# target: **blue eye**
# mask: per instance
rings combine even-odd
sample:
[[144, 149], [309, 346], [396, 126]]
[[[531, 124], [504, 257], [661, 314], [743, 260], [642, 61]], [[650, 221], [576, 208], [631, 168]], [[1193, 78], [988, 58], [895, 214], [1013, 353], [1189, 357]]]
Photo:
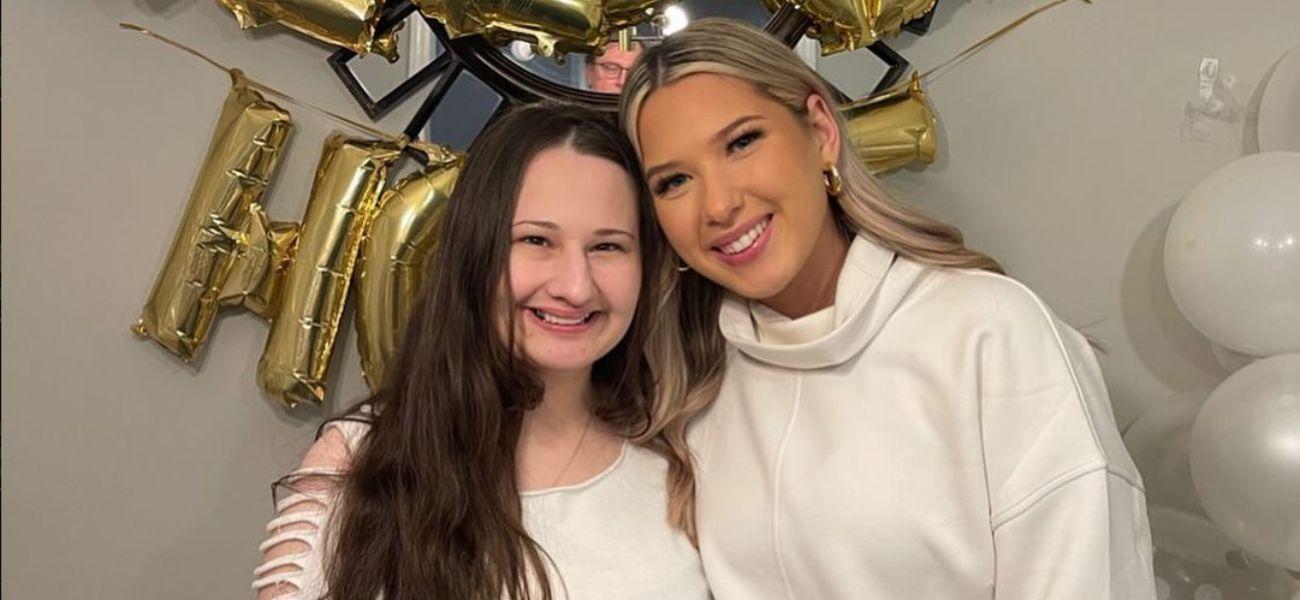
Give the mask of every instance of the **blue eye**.
[[654, 193], [657, 195], [662, 195], [685, 183], [688, 178], [682, 174], [673, 174], [660, 179], [656, 183], [654, 187]]
[[762, 130], [756, 129], [741, 134], [729, 142], [727, 146], [727, 151], [729, 154], [739, 150], [743, 150], [762, 137], [764, 134]]

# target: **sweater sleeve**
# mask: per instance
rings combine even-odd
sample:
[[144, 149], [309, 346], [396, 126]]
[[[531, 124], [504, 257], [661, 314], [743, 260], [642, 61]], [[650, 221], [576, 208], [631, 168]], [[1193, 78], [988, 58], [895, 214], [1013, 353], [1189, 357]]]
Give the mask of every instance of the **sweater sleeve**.
[[1140, 490], [1121, 477], [1103, 468], [1083, 473], [1056, 487], [994, 529], [996, 565], [995, 596], [997, 600], [1049, 599], [1054, 600], [1143, 600], [1156, 598], [1144, 497]]
[[259, 547], [264, 559], [254, 570], [253, 586], [259, 600], [315, 600], [324, 596], [326, 591], [324, 567], [326, 551], [323, 542], [326, 528], [337, 504], [336, 500], [339, 479], [344, 473], [366, 425], [357, 421], [337, 420], [326, 424], [320, 437], [303, 460], [302, 466], [277, 482], [276, 514], [266, 525], [268, 537]]
[[980, 410], [996, 568], [994, 585], [996, 600], [1122, 600], [1155, 598], [1151, 543], [1141, 479], [1119, 436], [1096, 358], [1085, 338], [1055, 318], [1039, 299], [1018, 283], [1007, 280], [993, 322], [983, 341], [980, 354]]

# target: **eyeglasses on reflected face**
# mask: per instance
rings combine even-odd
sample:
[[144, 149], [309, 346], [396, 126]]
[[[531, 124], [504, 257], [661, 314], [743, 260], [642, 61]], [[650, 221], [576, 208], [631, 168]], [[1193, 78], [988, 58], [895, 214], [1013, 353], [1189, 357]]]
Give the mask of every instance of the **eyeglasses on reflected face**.
[[630, 69], [619, 64], [611, 62], [596, 62], [595, 66], [599, 74], [605, 77], [612, 78], [618, 77], [627, 73]]

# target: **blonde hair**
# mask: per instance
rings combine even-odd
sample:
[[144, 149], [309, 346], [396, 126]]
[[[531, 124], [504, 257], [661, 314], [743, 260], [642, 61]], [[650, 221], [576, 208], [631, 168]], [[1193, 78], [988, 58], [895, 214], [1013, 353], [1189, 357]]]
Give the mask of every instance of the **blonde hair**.
[[[637, 114], [647, 98], [656, 90], [688, 75], [703, 73], [728, 76], [748, 82], [762, 95], [783, 105], [798, 116], [806, 116], [809, 94], [818, 94], [832, 110], [842, 141], [836, 167], [842, 177], [842, 188], [832, 204], [832, 212], [843, 230], [864, 236], [908, 258], [934, 266], [1003, 271], [993, 258], [966, 247], [959, 229], [926, 216], [891, 197], [875, 180], [853, 149], [833, 95], [821, 77], [778, 40], [747, 23], [721, 18], [704, 18], [646, 50], [630, 71], [621, 97], [620, 118], [624, 130], [638, 149]], [[725, 344], [716, 322], [724, 290], [692, 271], [681, 275], [666, 261], [661, 290], [666, 290], [650, 345], [651, 362], [660, 387], [648, 437], [660, 432], [667, 448], [678, 460], [672, 461], [668, 478], [670, 520], [694, 538], [694, 466], [684, 438], [690, 420], [710, 405], [718, 393], [725, 369]]]

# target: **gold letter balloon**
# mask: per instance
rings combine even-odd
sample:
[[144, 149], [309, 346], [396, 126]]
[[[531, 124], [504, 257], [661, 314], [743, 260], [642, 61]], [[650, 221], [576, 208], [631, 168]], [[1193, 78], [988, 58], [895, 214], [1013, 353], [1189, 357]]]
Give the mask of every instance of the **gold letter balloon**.
[[336, 132], [326, 141], [300, 231], [296, 255], [285, 276], [281, 300], [258, 369], [258, 380], [263, 388], [290, 407], [302, 402], [322, 403], [325, 395], [325, 380], [360, 245], [377, 203], [389, 170], [401, 155], [402, 147], [392, 142], [357, 140]]
[[158, 343], [188, 363], [198, 356], [221, 307], [241, 306], [272, 322], [256, 374], [260, 386], [287, 406], [324, 402], [326, 379], [349, 289], [356, 283], [359, 342], [365, 380], [378, 390], [401, 342], [405, 325], [423, 283], [426, 264], [438, 237], [438, 218], [460, 172], [463, 156], [436, 144], [409, 142], [428, 156], [427, 166], [384, 191], [388, 175], [408, 142], [355, 139], [336, 132], [325, 142], [302, 223], [272, 221], [259, 203], [293, 126], [288, 112], [265, 100], [239, 71], [233, 70], [232, 85], [195, 187], [162, 269], [133, 331]]
[[840, 112], [845, 121], [852, 146], [874, 175], [916, 162], [928, 164], [933, 162], [936, 152], [934, 112], [915, 75], [909, 83], [841, 107]]
[[277, 22], [320, 41], [350, 49], [361, 56], [373, 51], [393, 63], [398, 59], [396, 37], [399, 26], [376, 39], [374, 32], [382, 12], [383, 0], [220, 0], [221, 4], [233, 13], [242, 29], [250, 29]]
[[413, 0], [423, 14], [441, 21], [454, 37], [478, 34], [485, 34], [495, 39], [519, 39], [535, 43], [541, 54], [552, 57], [570, 52], [599, 52], [612, 32], [648, 19], [652, 8], [663, 0], [538, 0], [527, 2], [515, 2], [503, 0]]
[[896, 35], [904, 24], [921, 17], [934, 8], [936, 0], [804, 0], [797, 2], [786, 0], [763, 0], [769, 10], [775, 11], [785, 4], [792, 4], [815, 22], [808, 35], [820, 41], [824, 55], [866, 47], [883, 37]]
[[[276, 249], [268, 237], [271, 227], [257, 203], [275, 169], [293, 126], [289, 114], [249, 87], [240, 72], [233, 71], [231, 87], [182, 220], [134, 331], [157, 342], [186, 362], [194, 361], [202, 348], [221, 303], [241, 303], [245, 298], [262, 296], [251, 304], [255, 309], [273, 303], [274, 299], [266, 296], [275, 286], [261, 286], [259, 280], [274, 265], [273, 257], [285, 249]], [[237, 273], [236, 283], [249, 293], [233, 297], [228, 288], [232, 273]], [[280, 245], [289, 244], [291, 235], [281, 227]], [[252, 227], [264, 235], [249, 235]]]
[[371, 389], [377, 391], [388, 378], [411, 312], [423, 285], [427, 262], [439, 233], [440, 213], [460, 174], [463, 156], [438, 148], [426, 150], [430, 160], [426, 168], [401, 180], [384, 193], [366, 236], [357, 266], [355, 281], [357, 288], [356, 324], [363, 375]]

